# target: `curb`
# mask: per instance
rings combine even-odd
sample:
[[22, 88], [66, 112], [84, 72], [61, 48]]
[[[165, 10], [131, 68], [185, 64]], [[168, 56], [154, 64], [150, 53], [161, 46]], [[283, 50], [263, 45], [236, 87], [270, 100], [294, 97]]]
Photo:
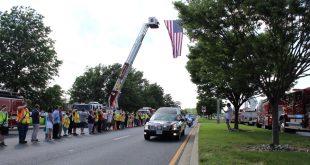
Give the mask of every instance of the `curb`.
[[199, 164], [198, 157], [198, 137], [199, 127], [199, 123], [197, 123], [193, 129], [194, 129], [193, 134], [187, 136], [190, 136], [189, 140], [178, 162], [178, 165], [197, 165]]

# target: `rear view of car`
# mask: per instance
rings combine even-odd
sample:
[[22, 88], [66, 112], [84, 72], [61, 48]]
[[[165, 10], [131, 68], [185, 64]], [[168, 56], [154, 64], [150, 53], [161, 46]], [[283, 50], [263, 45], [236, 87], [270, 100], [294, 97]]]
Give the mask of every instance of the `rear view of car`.
[[184, 135], [186, 124], [183, 116], [181, 113], [181, 109], [177, 107], [161, 107], [154, 113], [149, 122], [147, 122], [144, 128], [144, 136], [145, 140], [150, 140], [151, 135], [152, 136], [168, 136], [172, 137], [177, 140], [179, 140], [180, 139], [182, 135]]

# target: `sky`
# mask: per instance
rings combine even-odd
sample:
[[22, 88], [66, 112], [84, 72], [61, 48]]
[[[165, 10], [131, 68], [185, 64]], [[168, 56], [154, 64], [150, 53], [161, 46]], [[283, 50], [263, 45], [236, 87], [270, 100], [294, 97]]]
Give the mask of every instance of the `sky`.
[[164, 24], [164, 20], [171, 20], [178, 19], [178, 13], [171, 0], [76, 0], [0, 0], [0, 11], [10, 10], [12, 6], [20, 5], [25, 6], [29, 6], [45, 17], [43, 20], [45, 25], [50, 27], [52, 31], [50, 36], [55, 42], [55, 47], [58, 59], [62, 60], [63, 64], [59, 69], [59, 76], [52, 81], [50, 85], [58, 84], [65, 90], [69, 90], [74, 82], [76, 77], [81, 75], [86, 71], [86, 67], [93, 67], [99, 64], [110, 65], [117, 63], [123, 64], [126, 60], [143, 24], [148, 22], [148, 17], [156, 17], [161, 25], [158, 29], [149, 29], [145, 37], [141, 47], [133, 64], [133, 68], [144, 73], [144, 78], [150, 81], [150, 83], [156, 83], [163, 88], [165, 94], [171, 94], [174, 101], [181, 101], [181, 108], [192, 108], [196, 107], [197, 98], [196, 85], [191, 82], [190, 75], [185, 67], [188, 60], [187, 56], [189, 40], [185, 35], [183, 39], [182, 55], [174, 60], [170, 39], [166, 28]]
[[[44, 24], [52, 29], [50, 36], [55, 42], [55, 47], [58, 58], [64, 62], [59, 69], [59, 76], [52, 81], [50, 85], [58, 84], [65, 90], [69, 90], [74, 82], [76, 77], [82, 75], [85, 71], [87, 67], [93, 67], [99, 64], [110, 65], [117, 63], [123, 64], [126, 60], [133, 45], [143, 24], [148, 22], [148, 17], [155, 17], [159, 20], [160, 26], [158, 29], [149, 29], [145, 37], [141, 47], [133, 64], [133, 67], [144, 73], [144, 78], [149, 80], [152, 83], [156, 83], [164, 89], [165, 94], [171, 94], [174, 101], [180, 101], [182, 108], [192, 108], [196, 107], [197, 98], [196, 85], [191, 82], [189, 74], [185, 67], [188, 60], [187, 55], [189, 52], [188, 48], [189, 40], [185, 35], [183, 38], [183, 43], [182, 56], [175, 59], [173, 58], [171, 45], [167, 30], [164, 24], [164, 20], [169, 20], [178, 19], [178, 13], [175, 9], [171, 0], [70, 0], [0, 0], [0, 11], [9, 10], [13, 6], [20, 5], [29, 6], [45, 17]], [[294, 88], [304, 88], [309, 87], [310, 77], [300, 78]]]

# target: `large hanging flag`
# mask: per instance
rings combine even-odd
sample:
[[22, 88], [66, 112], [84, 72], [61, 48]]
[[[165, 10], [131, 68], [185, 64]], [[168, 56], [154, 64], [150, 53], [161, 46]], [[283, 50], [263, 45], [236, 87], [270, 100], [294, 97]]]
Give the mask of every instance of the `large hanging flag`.
[[166, 26], [170, 37], [173, 51], [173, 57], [176, 58], [179, 56], [181, 56], [182, 45], [183, 33], [183, 29], [181, 25], [179, 20], [164, 20]]

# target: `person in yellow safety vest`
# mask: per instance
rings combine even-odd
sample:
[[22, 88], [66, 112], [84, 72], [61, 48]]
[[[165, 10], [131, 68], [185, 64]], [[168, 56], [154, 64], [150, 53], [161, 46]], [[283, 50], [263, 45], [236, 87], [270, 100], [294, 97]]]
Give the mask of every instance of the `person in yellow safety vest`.
[[128, 114], [128, 123], [127, 124], [129, 128], [132, 128], [133, 126], [133, 114]]
[[117, 131], [120, 127], [121, 120], [120, 117], [121, 117], [119, 112], [118, 112], [115, 114], [116, 126]]
[[145, 115], [146, 114], [142, 113], [141, 114], [142, 125], [145, 125]]
[[99, 114], [98, 110], [96, 110], [94, 111], [95, 115], [95, 122], [93, 127], [93, 131], [91, 132], [95, 133], [98, 133], [98, 125], [99, 117], [98, 112]]
[[0, 113], [0, 146], [6, 146], [5, 142], [4, 141], [4, 134], [5, 136], [8, 132], [8, 118], [7, 107], [5, 104], [1, 106]]
[[63, 126], [64, 136], [68, 136], [67, 132], [70, 124], [70, 120], [68, 115], [70, 114], [67, 112], [65, 113], [67, 114], [63, 114], [63, 120], [62, 118], [63, 124]]
[[19, 144], [24, 144], [28, 142], [24, 139], [26, 139], [26, 135], [28, 130], [28, 126], [30, 123], [30, 114], [26, 103], [24, 103], [24, 105], [17, 107], [17, 114], [16, 119], [18, 131], [19, 137]]
[[146, 122], [148, 122], [150, 117], [149, 116], [146, 112], [145, 114], [145, 118]]
[[80, 122], [80, 118], [79, 113], [76, 109], [74, 110], [73, 111], [73, 127], [72, 125], [73, 129], [72, 128], [73, 132], [74, 137], [75, 136], [79, 135], [76, 133], [76, 128], [79, 127]]

